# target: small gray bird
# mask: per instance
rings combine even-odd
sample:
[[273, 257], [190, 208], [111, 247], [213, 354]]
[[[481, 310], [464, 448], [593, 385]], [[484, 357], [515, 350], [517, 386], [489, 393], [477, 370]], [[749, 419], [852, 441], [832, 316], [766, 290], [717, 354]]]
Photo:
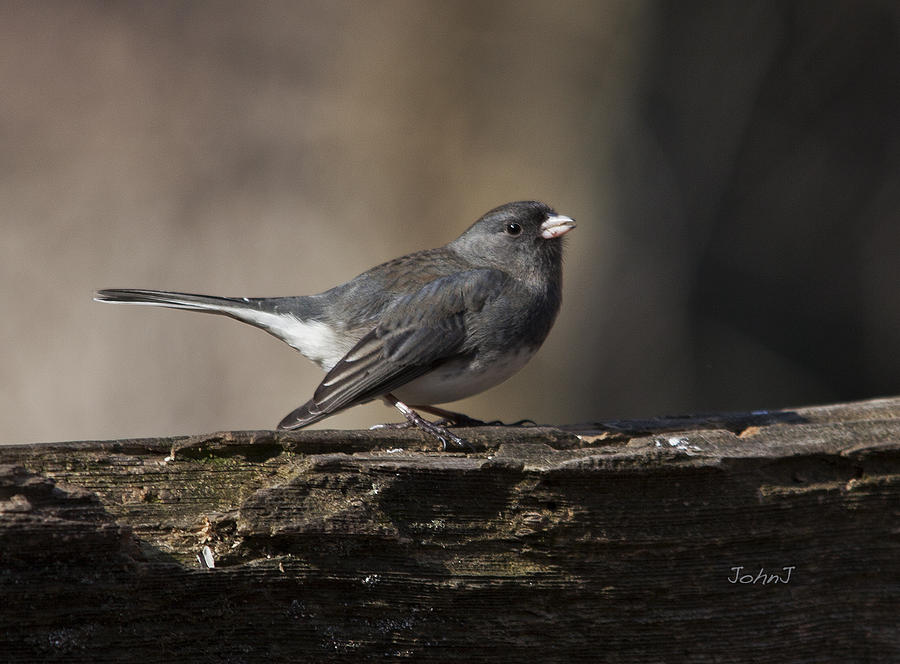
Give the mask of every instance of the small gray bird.
[[[416, 252], [376, 266], [345, 283], [317, 295], [267, 298], [232, 298], [138, 289], [97, 290], [96, 301], [160, 306], [225, 315], [263, 329], [291, 346], [328, 372], [310, 400], [283, 418], [278, 429], [297, 429], [378, 397], [397, 408], [409, 422], [441, 440], [443, 447], [470, 448], [466, 441], [447, 430], [442, 424], [472, 424], [478, 421], [434, 406], [471, 396], [501, 383], [523, 367], [541, 345], [551, 328], [561, 303], [562, 236], [575, 227], [574, 221], [538, 201], [521, 201], [500, 206], [485, 214], [458, 238], [440, 248]], [[445, 418], [440, 424], [421, 418], [414, 408]]]

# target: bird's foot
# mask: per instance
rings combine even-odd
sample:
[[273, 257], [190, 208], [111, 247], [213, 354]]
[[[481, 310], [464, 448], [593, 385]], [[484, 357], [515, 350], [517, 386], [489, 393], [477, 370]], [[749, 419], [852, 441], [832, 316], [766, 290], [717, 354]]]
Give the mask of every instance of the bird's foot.
[[450, 432], [443, 426], [423, 418], [411, 408], [391, 395], [385, 395], [385, 400], [402, 412], [408, 422], [404, 423], [380, 425], [376, 428], [389, 428], [396, 429], [416, 427], [440, 440], [444, 451], [452, 447], [464, 451], [474, 451], [472, 445], [464, 439]]
[[526, 424], [533, 426], [537, 426], [535, 422], [529, 419], [524, 419], [511, 423], [507, 424], [499, 420], [495, 420], [486, 422], [466, 415], [462, 413], [455, 412], [432, 406], [413, 406], [416, 410], [420, 410], [441, 417], [434, 423], [440, 426], [447, 427], [469, 427], [492, 426], [522, 426]]
[[452, 447], [458, 450], [470, 452], [475, 450], [467, 440], [452, 433], [446, 428], [423, 418], [419, 418], [420, 421], [415, 423], [419, 428], [440, 440], [444, 451]]
[[372, 425], [369, 430], [389, 429], [394, 430], [407, 430], [415, 427], [416, 425], [408, 421], [398, 422], [383, 423]]
[[496, 421], [489, 424], [495, 424], [501, 426], [507, 426], [511, 427], [518, 426], [538, 426], [538, 424], [533, 420], [526, 418], [514, 422], [508, 423], [504, 423], [500, 421]]
[[390, 429], [391, 430], [405, 430], [417, 428], [435, 437], [441, 441], [443, 450], [446, 451], [451, 447], [465, 451], [474, 451], [474, 449], [468, 441], [448, 431], [446, 427], [437, 422], [432, 422], [419, 417], [419, 421], [408, 420], [403, 422], [384, 423], [371, 426], [370, 430]]
[[500, 420], [493, 420], [487, 422], [463, 416], [467, 418], [461, 422], [449, 424], [449, 426], [459, 426], [463, 427], [486, 426], [512, 427], [521, 426], [538, 426], [533, 420], [527, 419], [522, 419], [515, 422], [505, 423]]
[[493, 422], [487, 422], [461, 414], [454, 414], [454, 417], [443, 417], [435, 421], [434, 424], [444, 427], [473, 427], [490, 426], [494, 424]]

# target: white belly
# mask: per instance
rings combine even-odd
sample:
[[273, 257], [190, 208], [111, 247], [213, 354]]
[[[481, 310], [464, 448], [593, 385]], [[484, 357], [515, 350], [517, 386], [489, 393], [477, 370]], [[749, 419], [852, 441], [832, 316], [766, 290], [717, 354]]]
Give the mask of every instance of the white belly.
[[451, 402], [477, 394], [503, 382], [522, 368], [536, 352], [537, 348], [528, 348], [498, 358], [487, 366], [475, 360], [461, 361], [446, 364], [431, 372], [414, 380], [393, 392], [396, 398], [410, 406], [433, 405]]

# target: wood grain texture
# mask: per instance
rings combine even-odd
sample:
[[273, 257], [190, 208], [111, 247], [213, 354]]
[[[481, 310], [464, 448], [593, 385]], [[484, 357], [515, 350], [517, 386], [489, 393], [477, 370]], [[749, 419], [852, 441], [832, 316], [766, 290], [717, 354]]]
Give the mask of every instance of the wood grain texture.
[[[139, 661], [143, 662], [372, 661], [395, 658], [418, 661], [686, 662], [900, 661], [897, 601], [900, 589], [900, 398], [792, 410], [593, 423], [566, 427], [481, 428], [463, 431], [479, 448], [472, 454], [442, 453], [415, 431], [232, 432], [179, 438], [0, 446], [0, 652], [4, 661]], [[216, 566], [205, 570], [197, 560], [206, 545]]]

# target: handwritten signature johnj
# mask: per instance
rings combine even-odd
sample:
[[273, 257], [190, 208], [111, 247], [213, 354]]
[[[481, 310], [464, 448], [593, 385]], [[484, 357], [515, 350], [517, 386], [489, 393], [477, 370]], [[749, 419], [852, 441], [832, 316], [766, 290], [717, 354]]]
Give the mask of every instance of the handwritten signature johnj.
[[738, 566], [730, 568], [733, 573], [727, 580], [733, 584], [758, 584], [765, 585], [782, 583], [786, 584], [790, 582], [792, 572], [796, 569], [796, 566], [788, 566], [782, 567], [781, 573], [769, 573], [764, 568], [760, 568], [758, 574], [746, 573], [742, 573], [744, 566]]

